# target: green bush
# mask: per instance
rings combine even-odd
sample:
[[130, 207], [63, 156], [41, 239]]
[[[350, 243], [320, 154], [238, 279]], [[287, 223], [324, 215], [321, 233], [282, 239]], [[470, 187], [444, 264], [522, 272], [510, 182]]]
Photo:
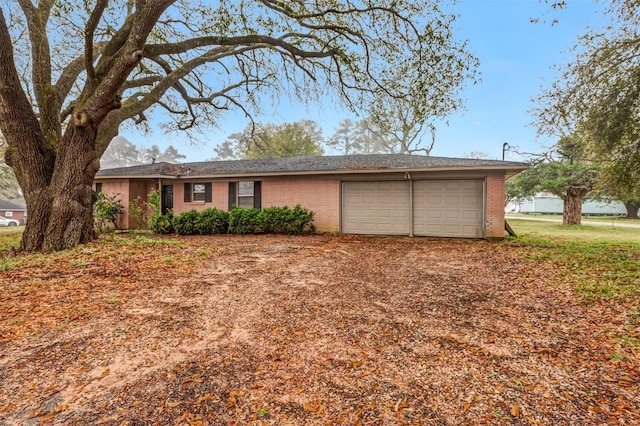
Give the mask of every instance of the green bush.
[[231, 233], [236, 234], [280, 233], [289, 234], [315, 233], [315, 228], [312, 222], [314, 217], [313, 212], [296, 205], [293, 209], [286, 207], [270, 207], [260, 210], [261, 209], [234, 207], [229, 213], [215, 208], [206, 209], [201, 212], [194, 210], [182, 213], [175, 217], [171, 211], [165, 215], [153, 215], [150, 219], [149, 226], [154, 233], [163, 234], [174, 232], [183, 235], [203, 234], [202, 235]]
[[200, 217], [200, 213], [194, 209], [190, 211], [184, 212], [177, 216], [173, 220], [173, 224], [174, 230], [177, 234], [184, 235], [190, 235], [197, 234], [198, 230], [197, 225]]
[[315, 227], [312, 224], [314, 213], [303, 208], [299, 204], [293, 209], [286, 207], [271, 207], [263, 209], [259, 215], [259, 221], [261, 230], [266, 233], [302, 234], [315, 231]]
[[118, 229], [117, 222], [118, 217], [124, 212], [124, 207], [119, 197], [120, 194], [107, 195], [101, 192], [97, 194], [97, 199], [94, 205], [94, 215], [97, 227], [101, 231], [107, 228], [105, 224], [110, 223], [116, 229]]
[[213, 208], [209, 208], [200, 212], [199, 218], [196, 224], [197, 231], [202, 235], [215, 234], [224, 234], [229, 232], [229, 212], [224, 211]]
[[234, 207], [229, 213], [229, 232], [235, 234], [253, 234], [262, 233], [259, 219], [260, 209], [251, 208], [247, 209], [240, 207]]
[[170, 209], [165, 215], [160, 215], [156, 214], [152, 215], [149, 219], [149, 227], [154, 233], [159, 234], [169, 234], [174, 232], [173, 222], [174, 218], [173, 213]]

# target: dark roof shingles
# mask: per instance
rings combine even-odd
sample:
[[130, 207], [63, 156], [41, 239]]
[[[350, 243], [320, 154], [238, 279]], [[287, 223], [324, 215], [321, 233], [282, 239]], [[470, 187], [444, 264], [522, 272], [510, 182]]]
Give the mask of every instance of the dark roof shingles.
[[357, 170], [422, 169], [445, 168], [498, 168], [503, 167], [507, 168], [518, 167], [526, 168], [525, 164], [518, 162], [508, 162], [496, 160], [438, 157], [403, 154], [372, 154], [363, 155], [288, 157], [266, 159], [211, 161], [179, 164], [159, 163], [102, 170], [98, 172], [97, 177], [104, 176], [195, 176], [292, 173], [301, 172], [347, 172]]

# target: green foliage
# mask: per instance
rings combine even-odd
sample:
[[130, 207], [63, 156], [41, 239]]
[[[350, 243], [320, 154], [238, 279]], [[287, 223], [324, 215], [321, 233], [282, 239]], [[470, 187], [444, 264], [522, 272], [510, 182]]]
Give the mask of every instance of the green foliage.
[[155, 214], [150, 217], [149, 222], [149, 229], [153, 232], [157, 234], [169, 234], [174, 232], [174, 227], [173, 225], [174, 217], [173, 213], [170, 209], [165, 215]]
[[293, 123], [287, 123], [280, 125], [269, 123], [265, 125], [248, 125], [242, 133], [233, 134], [219, 147], [214, 148], [217, 155], [220, 159], [230, 158], [252, 159], [303, 156], [318, 156], [323, 154], [322, 144], [323, 140], [321, 130], [316, 123], [310, 120], [303, 120]]
[[228, 212], [212, 208], [201, 211], [191, 210], [174, 217], [172, 213], [154, 216], [151, 225], [152, 231], [159, 234], [165, 234], [173, 232], [183, 235], [199, 234], [203, 235], [232, 233], [237, 234], [255, 234], [262, 233], [299, 234], [316, 232], [313, 223], [314, 213], [298, 205], [293, 209], [286, 207], [272, 207], [261, 209], [235, 207], [232, 211]]
[[160, 192], [157, 190], [152, 190], [148, 195], [148, 200], [147, 205], [150, 210], [151, 210], [152, 214], [153, 215], [160, 214]]
[[506, 186], [506, 192], [507, 200], [522, 199], [530, 197], [539, 192], [547, 192], [557, 196], [562, 199], [564, 204], [563, 215], [563, 224], [568, 225], [579, 224], [583, 198], [591, 194], [594, 190], [600, 170], [598, 166], [584, 158], [584, 142], [579, 136], [562, 137], [552, 151], [542, 155], [540, 159], [531, 162], [531, 167], [508, 180]]
[[203, 235], [212, 234], [224, 234], [228, 233], [229, 227], [229, 218], [230, 216], [229, 212], [224, 211], [213, 208], [202, 210], [196, 225], [196, 227], [199, 233]]
[[315, 213], [303, 208], [298, 204], [292, 209], [288, 207], [271, 207], [263, 209], [259, 214], [258, 219], [262, 232], [267, 233], [275, 233], [294, 234], [311, 233], [316, 230], [312, 223]]
[[99, 193], [96, 201], [94, 205], [94, 211], [97, 228], [103, 230], [107, 223], [112, 224], [114, 228], [118, 229], [117, 222], [118, 216], [124, 212], [124, 207], [119, 197], [120, 194], [107, 195], [103, 193]]
[[191, 235], [199, 233], [198, 230], [198, 224], [200, 216], [199, 212], [195, 210], [184, 212], [177, 216], [173, 220], [173, 226], [174, 230], [177, 234], [184, 235]]
[[148, 227], [149, 218], [147, 214], [147, 203], [143, 200], [141, 196], [137, 196], [133, 201], [129, 203], [129, 215], [133, 222], [132, 227], [130, 224], [130, 228], [135, 229], [144, 229]]
[[236, 206], [230, 211], [229, 226], [229, 232], [235, 234], [254, 234], [262, 232], [259, 216], [261, 210], [252, 208], [246, 209]]
[[634, 0], [612, 0], [604, 12], [609, 18], [606, 28], [593, 28], [580, 38], [573, 51], [577, 55], [561, 68], [563, 72], [559, 80], [555, 82], [538, 97], [539, 106], [533, 111], [536, 117], [536, 125], [540, 134], [558, 135], [560, 129], [572, 129], [569, 133], [580, 132], [584, 141], [584, 155], [604, 165], [605, 172], [599, 176], [598, 188], [605, 195], [616, 197], [631, 209], [630, 216], [634, 216], [640, 203], [638, 180], [640, 173], [640, 117], [638, 113], [640, 98], [640, 29], [638, 18], [640, 3]]

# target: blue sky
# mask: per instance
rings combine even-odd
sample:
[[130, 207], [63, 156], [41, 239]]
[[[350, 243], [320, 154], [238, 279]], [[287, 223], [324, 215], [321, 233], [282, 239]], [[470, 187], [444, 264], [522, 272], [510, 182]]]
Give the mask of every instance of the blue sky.
[[[533, 105], [531, 101], [540, 91], [541, 86], [548, 86], [559, 73], [551, 68], [556, 64], [563, 64], [571, 60], [569, 50], [575, 43], [577, 37], [586, 31], [587, 26], [600, 26], [605, 20], [598, 11], [601, 7], [592, 0], [568, 0], [566, 9], [552, 12], [549, 6], [538, 0], [459, 0], [455, 9], [460, 16], [457, 22], [457, 38], [469, 39], [469, 48], [480, 60], [481, 81], [463, 91], [467, 111], [453, 114], [446, 123], [437, 123], [436, 143], [431, 155], [438, 156], [461, 157], [473, 151], [485, 152], [492, 158], [501, 159], [504, 141], [527, 152], [539, 152], [553, 140], [536, 138], [536, 130], [528, 125], [533, 120], [528, 111]], [[195, 144], [177, 134], [166, 135], [160, 128], [153, 128], [150, 134], [143, 135], [130, 130], [123, 130], [120, 134], [139, 146], [159, 145], [162, 149], [171, 144], [187, 157], [185, 162], [206, 160], [214, 156], [214, 146], [223, 142], [230, 133], [241, 131], [247, 124], [241, 114], [227, 114], [220, 129], [207, 129], [206, 136], [201, 136]], [[292, 104], [284, 98], [275, 110], [257, 117], [257, 121], [278, 123], [309, 119], [316, 121], [322, 127], [325, 138], [333, 134], [340, 120], [347, 118], [357, 118], [345, 111], [335, 109], [335, 103], [304, 105]], [[506, 160], [521, 160], [516, 154], [507, 154]], [[544, 19], [550, 20], [558, 18], [558, 24], [543, 23]], [[533, 24], [529, 19], [540, 17], [541, 22]]]

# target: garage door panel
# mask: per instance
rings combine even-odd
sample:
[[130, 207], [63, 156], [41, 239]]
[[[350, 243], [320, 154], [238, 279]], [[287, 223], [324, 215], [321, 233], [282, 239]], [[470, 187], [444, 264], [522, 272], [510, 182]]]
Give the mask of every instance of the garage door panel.
[[409, 187], [407, 181], [387, 181], [385, 182], [343, 182], [343, 210], [342, 231], [346, 233], [392, 235], [409, 235]]
[[[453, 237], [483, 237], [483, 186], [481, 180], [425, 180], [413, 182], [413, 231], [414, 235]], [[343, 218], [342, 225], [344, 233], [400, 235], [410, 234], [409, 185], [408, 181], [386, 181], [384, 182], [343, 182]]]
[[440, 181], [415, 181], [413, 185], [414, 199], [414, 234], [425, 236], [461, 237], [482, 237], [482, 214], [483, 204], [482, 181], [478, 180], [444, 180]]

